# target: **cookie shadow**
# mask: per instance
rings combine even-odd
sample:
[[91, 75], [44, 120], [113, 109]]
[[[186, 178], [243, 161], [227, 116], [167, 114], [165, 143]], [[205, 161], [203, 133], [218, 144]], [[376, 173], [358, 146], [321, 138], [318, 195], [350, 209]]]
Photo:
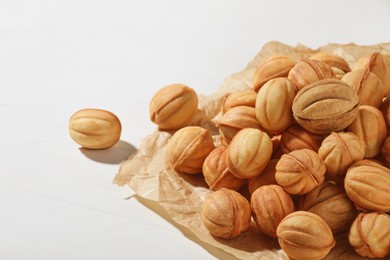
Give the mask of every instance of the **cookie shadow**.
[[126, 160], [138, 150], [133, 146], [133, 145], [122, 140], [121, 140], [116, 144], [110, 148], [102, 150], [98, 150], [83, 148], [84, 147], [79, 148], [80, 152], [82, 153], [88, 158], [94, 161], [107, 164], [118, 164], [125, 160]]

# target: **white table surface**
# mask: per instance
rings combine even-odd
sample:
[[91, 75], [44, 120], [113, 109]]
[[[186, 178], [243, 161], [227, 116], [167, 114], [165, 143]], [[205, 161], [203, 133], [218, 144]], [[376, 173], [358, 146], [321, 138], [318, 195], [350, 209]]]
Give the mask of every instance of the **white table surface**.
[[[0, 0], [0, 237], [0, 259], [229, 259], [228, 255], [201, 242], [189, 232], [173, 224], [165, 212], [149, 202], [135, 196], [129, 188], [113, 185], [112, 181], [121, 161], [136, 149], [144, 137], [154, 131], [155, 127], [149, 120], [149, 100], [160, 87], [175, 82], [185, 83], [201, 94], [211, 94], [222, 83], [225, 77], [244, 68], [265, 42], [276, 40], [292, 45], [301, 43], [314, 49], [329, 42], [367, 44], [390, 41], [390, 1], [257, 1], [221, 0], [181, 1], [177, 0], [155, 1], [38, 0], [34, 1]], [[79, 149], [68, 134], [68, 119], [77, 110], [90, 107], [101, 108], [112, 111], [121, 119], [123, 130], [120, 143], [111, 149], [104, 151], [91, 151]]]

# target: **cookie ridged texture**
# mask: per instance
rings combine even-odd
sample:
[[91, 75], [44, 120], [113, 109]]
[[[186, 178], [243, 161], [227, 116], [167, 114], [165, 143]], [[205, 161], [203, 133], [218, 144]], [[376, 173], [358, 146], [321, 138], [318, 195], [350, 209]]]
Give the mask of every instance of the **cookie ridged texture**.
[[335, 241], [331, 230], [327, 223], [320, 217], [316, 214], [304, 211], [297, 211], [290, 214], [282, 220], [277, 229], [277, 235], [280, 246], [286, 252], [288, 256], [294, 259], [323, 259], [329, 252], [335, 244]]
[[298, 90], [299, 90], [312, 83], [320, 80], [327, 79], [335, 78], [335, 75], [330, 66], [329, 66], [324, 62], [316, 60], [303, 59], [297, 63], [290, 71], [288, 75], [288, 79], [292, 81]]
[[384, 85], [384, 96], [386, 96], [390, 94], [390, 87], [387, 81], [387, 71], [385, 59], [385, 54], [379, 53], [380, 52], [376, 52], [368, 54], [362, 57], [356, 62], [354, 63], [353, 67], [353, 71], [361, 69], [366, 70], [367, 70], [373, 73], [381, 80]]
[[217, 190], [223, 188], [228, 188], [233, 190], [237, 190], [241, 188], [245, 184], [246, 180], [235, 177], [228, 169], [225, 158], [227, 146], [222, 146], [216, 148], [208, 155], [203, 164], [203, 169], [202, 171], [206, 182], [209, 186], [209, 188], [213, 190]]
[[372, 72], [383, 82], [385, 82], [386, 67], [384, 59], [382, 54], [378, 52], [375, 52], [370, 56], [369, 61], [367, 64], [366, 68]]
[[346, 73], [351, 71], [351, 70], [348, 64], [342, 57], [326, 53], [318, 53], [311, 56], [310, 59], [318, 60], [323, 62], [327, 64], [328, 66], [337, 68], [341, 70]]
[[260, 125], [256, 117], [256, 112], [254, 107], [242, 106], [238, 106], [232, 108], [227, 111], [217, 123], [216, 125], [219, 129], [221, 136], [226, 144], [229, 144], [235, 135], [241, 130], [245, 128], [253, 128], [260, 129]]
[[238, 91], [230, 93], [224, 98], [223, 103], [221, 106], [221, 111], [223, 114], [227, 112], [230, 109], [234, 107], [241, 106], [255, 107], [256, 98], [257, 94], [254, 90], [250, 89], [239, 91]]
[[383, 144], [386, 138], [387, 133], [386, 124], [383, 115], [380, 110], [374, 107], [365, 105], [361, 105], [358, 110], [357, 116], [352, 122], [345, 130], [352, 132], [357, 135], [364, 145], [365, 147], [365, 158], [373, 158], [379, 154], [381, 150]]
[[324, 138], [320, 135], [314, 134], [306, 130], [297, 124], [294, 124], [288, 128], [282, 133], [280, 142], [280, 146], [283, 153], [288, 153], [295, 150], [304, 149], [310, 149], [318, 153], [318, 151]]
[[236, 237], [249, 228], [251, 217], [251, 211], [249, 203], [242, 195], [235, 191], [224, 188], [220, 189], [220, 190], [210, 193], [206, 198], [202, 206], [201, 214], [203, 223], [204, 225], [209, 231], [214, 236], [226, 239], [230, 239]]
[[259, 188], [255, 190], [251, 196], [250, 203], [254, 219], [259, 229], [264, 233], [272, 237], [276, 237], [276, 230], [279, 224], [282, 220], [286, 216], [294, 211], [294, 204], [292, 199], [290, 195], [283, 190], [280, 186], [276, 185], [267, 185]]
[[365, 154], [365, 150], [364, 145], [356, 135], [350, 132], [333, 132], [324, 139], [318, 152], [319, 155], [323, 160], [326, 166], [326, 174], [332, 175], [345, 176], [348, 169], [353, 163], [359, 161], [363, 159]]
[[198, 103], [198, 98], [196, 92], [191, 88], [182, 84], [173, 84], [164, 87], [157, 91], [151, 100], [149, 108], [151, 121], [158, 125], [161, 130], [176, 130], [188, 125], [190, 123], [197, 111]]
[[83, 109], [73, 114], [69, 121], [69, 132], [73, 140], [75, 141], [83, 147], [90, 149], [105, 149], [110, 147], [114, 145], [119, 141], [121, 133], [122, 128], [121, 123], [117, 116], [110, 112], [106, 110], [98, 109]]
[[292, 107], [294, 117], [296, 120], [302, 127], [311, 132], [321, 134], [340, 131], [348, 126], [357, 116], [359, 104], [359, 98], [355, 91], [348, 85], [341, 80], [333, 79], [327, 79], [315, 82], [305, 87], [299, 91], [295, 97]]
[[240, 178], [252, 178], [260, 174], [270, 160], [272, 153], [272, 149], [273, 149], [271, 140], [268, 135], [260, 130], [252, 128], [245, 128], [238, 132], [234, 137], [228, 147], [226, 160], [229, 170], [236, 176]]
[[375, 258], [375, 257], [384, 258], [390, 254], [390, 216], [384, 213], [372, 212], [374, 213], [362, 213], [358, 215], [358, 216], [351, 226], [348, 238], [349, 242], [354, 248], [357, 253], [362, 256], [366, 257]]
[[213, 140], [210, 133], [207, 129], [201, 127], [195, 126], [188, 126], [190, 127], [185, 127], [177, 131], [170, 139], [168, 143], [167, 148], [168, 160], [172, 168], [177, 171], [182, 173], [195, 174], [201, 172], [204, 161], [210, 152], [215, 148]]
[[377, 163], [367, 160], [363, 160], [354, 164], [349, 168], [345, 178], [344, 186], [348, 196], [359, 208], [371, 211], [386, 212], [390, 211], [390, 170], [387, 168]]
[[317, 153], [308, 149], [302, 149], [300, 150], [296, 150], [288, 154], [284, 154], [278, 162], [276, 166], [276, 172], [275, 177], [278, 184], [286, 191], [291, 194], [305, 194], [312, 190], [324, 181], [324, 178], [326, 167], [324, 163]]
[[299, 205], [299, 210], [309, 211], [318, 215], [326, 221], [332, 230], [333, 233], [337, 233], [348, 229], [355, 218], [357, 214], [357, 212], [353, 203], [348, 197], [342, 186], [337, 185], [332, 182], [326, 181], [300, 198]]
[[294, 85], [286, 78], [276, 78], [267, 82], [258, 92], [256, 102], [256, 116], [261, 127], [269, 133], [276, 134], [280, 134], [294, 122], [291, 108], [296, 92]]
[[373, 73], [368, 70], [360, 69], [361, 70], [356, 70], [348, 73], [343, 76], [342, 80], [352, 87], [357, 93], [359, 97], [359, 101], [360, 105], [370, 105], [379, 108], [382, 102], [384, 95], [384, 87], [382, 81]]
[[290, 58], [286, 56], [272, 56], [259, 65], [253, 76], [253, 88], [257, 93], [261, 87], [268, 81], [274, 78], [281, 77], [287, 77], [290, 70], [295, 66], [296, 62]]

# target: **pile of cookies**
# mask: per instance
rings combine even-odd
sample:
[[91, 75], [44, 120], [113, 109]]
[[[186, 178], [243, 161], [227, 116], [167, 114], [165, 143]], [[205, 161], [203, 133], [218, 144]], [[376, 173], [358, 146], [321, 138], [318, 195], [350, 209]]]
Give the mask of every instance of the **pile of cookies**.
[[[171, 168], [177, 172], [187, 174], [203, 174], [206, 181], [212, 191], [204, 201], [201, 212], [204, 225], [213, 236], [225, 239], [237, 237], [248, 229], [252, 219], [256, 222], [258, 229], [266, 235], [276, 238], [288, 256], [295, 259], [320, 259], [325, 257], [335, 244], [334, 234], [345, 231], [349, 232], [348, 240], [359, 255], [370, 257], [386, 257], [390, 252], [390, 188], [390, 136], [390, 56], [375, 52], [350, 65], [342, 58], [324, 52], [301, 60], [294, 60], [286, 56], [272, 56], [259, 65], [253, 76], [253, 88], [229, 93], [221, 105], [221, 115], [216, 124], [219, 134], [213, 136], [208, 129], [190, 125], [198, 109], [198, 97], [194, 90], [184, 84], [175, 84], [164, 87], [155, 94], [150, 104], [150, 119], [158, 125], [160, 130], [173, 131], [168, 143], [167, 156]], [[243, 196], [244, 189], [249, 190], [250, 196]]]

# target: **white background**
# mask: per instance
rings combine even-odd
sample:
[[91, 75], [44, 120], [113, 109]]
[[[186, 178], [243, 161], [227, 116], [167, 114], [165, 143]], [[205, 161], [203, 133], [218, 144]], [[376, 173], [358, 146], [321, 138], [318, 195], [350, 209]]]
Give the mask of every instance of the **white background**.
[[[244, 68], [267, 41], [276, 40], [292, 45], [301, 43], [314, 49], [327, 43], [344, 43], [371, 44], [390, 41], [390, 1], [275, 1], [205, 0], [191, 1], [173, 0], [159, 1], [145, 0], [141, 1], [121, 0], [108, 1], [86, 0], [42, 0], [38, 1], [0, 0], [0, 259], [209, 259], [220, 258], [229, 259], [228, 255], [200, 242], [188, 231], [173, 224], [164, 211], [149, 202], [136, 197], [129, 188], [113, 185], [112, 180], [119, 167], [119, 163], [137, 148], [144, 137], [154, 131], [155, 127], [149, 120], [149, 100], [160, 87], [175, 82], [182, 82], [192, 87], [199, 93], [207, 95], [215, 91], [227, 76]], [[110, 150], [102, 151], [83, 150], [68, 136], [68, 118], [77, 110], [90, 107], [101, 108], [114, 112], [121, 120], [123, 128], [121, 142]]]

